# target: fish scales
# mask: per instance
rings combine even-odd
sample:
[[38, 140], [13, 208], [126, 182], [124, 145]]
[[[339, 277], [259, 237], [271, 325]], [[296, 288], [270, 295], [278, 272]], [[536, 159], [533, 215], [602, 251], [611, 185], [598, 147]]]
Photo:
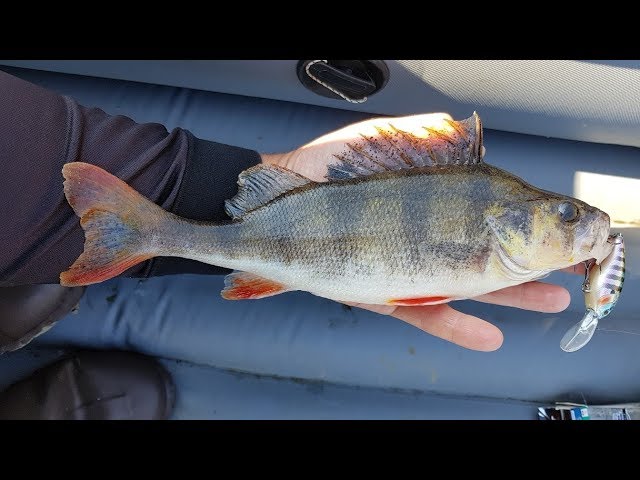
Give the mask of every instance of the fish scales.
[[[494, 240], [483, 218], [483, 212], [498, 198], [503, 198], [513, 188], [504, 185], [505, 180], [503, 172], [487, 165], [474, 167], [448, 166], [436, 170], [414, 170], [402, 175], [382, 173], [369, 178], [313, 185], [294, 190], [271, 203], [246, 215], [241, 222], [229, 226], [220, 232], [227, 241], [217, 241], [212, 252], [194, 259], [210, 261], [230, 268], [243, 269], [248, 265], [267, 264], [266, 268], [252, 271], [267, 276], [279, 267], [333, 285], [338, 292], [349, 292], [353, 282], [371, 282], [374, 275], [388, 289], [400, 279], [410, 283], [429, 283], [444, 278], [467, 282], [481, 280]], [[202, 251], [211, 241], [211, 232], [203, 232], [197, 243], [203, 247], [189, 250]], [[190, 252], [174, 252], [186, 256]]]

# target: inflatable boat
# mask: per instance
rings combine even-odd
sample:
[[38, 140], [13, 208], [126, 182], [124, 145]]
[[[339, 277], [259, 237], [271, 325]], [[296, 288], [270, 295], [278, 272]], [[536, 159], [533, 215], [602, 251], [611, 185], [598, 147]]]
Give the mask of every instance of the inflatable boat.
[[[428, 335], [400, 321], [297, 291], [256, 301], [231, 302], [220, 298], [223, 276], [177, 275], [146, 279], [117, 278], [88, 287], [77, 309], [22, 349], [0, 356], [0, 390], [75, 348], [131, 350], [158, 358], [169, 369], [177, 389], [173, 419], [538, 419], [540, 407], [566, 401], [584, 405], [623, 404], [640, 400], [640, 61], [314, 61], [310, 60], [246, 61], [0, 61], [0, 69], [111, 113], [126, 115], [139, 122], [159, 122], [169, 129], [180, 126], [201, 138], [268, 152], [288, 151], [338, 127], [374, 116], [445, 112], [460, 120], [477, 111], [483, 119], [486, 160], [546, 190], [579, 197], [607, 211], [613, 219], [612, 231], [624, 233], [627, 256], [625, 289], [614, 311], [602, 321], [589, 345], [574, 353], [563, 352], [558, 345], [565, 332], [584, 315], [581, 277], [555, 271], [546, 281], [565, 286], [572, 294], [571, 306], [561, 313], [546, 314], [468, 301], [458, 302], [457, 308], [493, 322], [504, 331], [504, 345], [493, 353], [470, 351]], [[353, 74], [358, 68], [367, 70], [367, 76]]]

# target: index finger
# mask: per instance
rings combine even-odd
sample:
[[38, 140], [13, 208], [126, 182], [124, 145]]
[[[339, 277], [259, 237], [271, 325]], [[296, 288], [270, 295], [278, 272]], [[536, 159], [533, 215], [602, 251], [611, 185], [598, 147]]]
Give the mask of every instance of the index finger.
[[500, 305], [535, 311], [550, 313], [556, 313], [564, 310], [570, 305], [570, 293], [564, 288], [556, 285], [540, 282], [528, 282], [519, 285], [508, 287], [473, 298], [473, 300]]
[[494, 351], [502, 345], [503, 339], [502, 332], [496, 326], [477, 317], [460, 312], [445, 304], [425, 306], [406, 306], [374, 305], [343, 302], [350, 305], [362, 308], [396, 318], [406, 322], [428, 333], [466, 348], [479, 351]]

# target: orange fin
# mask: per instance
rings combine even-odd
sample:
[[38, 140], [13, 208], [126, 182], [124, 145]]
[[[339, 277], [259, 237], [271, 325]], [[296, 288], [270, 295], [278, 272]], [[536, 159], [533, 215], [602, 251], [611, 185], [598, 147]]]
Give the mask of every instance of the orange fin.
[[101, 282], [116, 276], [133, 266], [158, 254], [144, 242], [149, 236], [144, 226], [166, 212], [141, 195], [123, 181], [95, 165], [79, 162], [64, 164], [62, 172], [65, 179], [64, 192], [69, 203], [79, 217], [81, 225], [85, 232], [84, 251], [67, 271], [60, 274], [60, 283], [64, 286], [80, 286]]
[[119, 275], [131, 267], [152, 257], [153, 255], [138, 252], [136, 245], [137, 241], [136, 234], [113, 213], [96, 210], [92, 210], [82, 217], [81, 224], [85, 230], [85, 244], [83, 252], [68, 270], [60, 274], [60, 284], [64, 286], [82, 286], [101, 282]]
[[450, 297], [440, 296], [430, 296], [428, 297], [405, 298], [403, 299], [392, 299], [387, 302], [389, 304], [399, 306], [412, 306], [433, 305], [447, 303], [452, 299]]
[[221, 293], [222, 297], [228, 300], [257, 299], [276, 295], [290, 290], [283, 285], [274, 281], [246, 272], [235, 272], [225, 277], [225, 287]]

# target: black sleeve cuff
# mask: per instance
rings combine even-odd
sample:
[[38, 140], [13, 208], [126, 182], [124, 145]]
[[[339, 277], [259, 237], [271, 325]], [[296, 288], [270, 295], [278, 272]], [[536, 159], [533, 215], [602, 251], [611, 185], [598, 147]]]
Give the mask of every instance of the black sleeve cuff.
[[[224, 201], [234, 196], [237, 192], [238, 175], [243, 171], [261, 162], [261, 157], [256, 151], [199, 139], [188, 133], [190, 142], [188, 157], [182, 182], [175, 202], [170, 211], [175, 214], [189, 219], [206, 221], [223, 222], [230, 220], [224, 209]], [[157, 257], [148, 261], [146, 268], [141, 269], [139, 276], [146, 277], [176, 274], [229, 274], [230, 270], [187, 259], [171, 257]]]

